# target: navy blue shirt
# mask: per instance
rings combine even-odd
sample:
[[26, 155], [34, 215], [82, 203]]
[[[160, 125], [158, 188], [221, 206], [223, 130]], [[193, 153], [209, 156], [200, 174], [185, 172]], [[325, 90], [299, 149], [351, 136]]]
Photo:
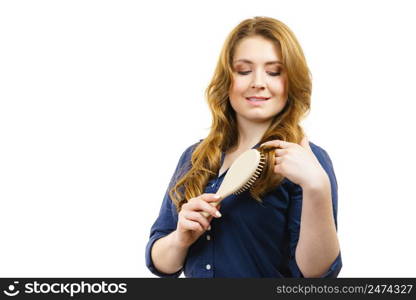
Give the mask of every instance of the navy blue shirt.
[[[223, 217], [211, 219], [211, 230], [204, 233], [189, 248], [183, 269], [173, 274], [164, 274], [156, 269], [151, 258], [151, 248], [156, 240], [165, 236], [176, 230], [178, 218], [177, 212], [168, 192], [175, 182], [189, 170], [191, 162], [191, 155], [198, 142], [185, 150], [181, 157], [164, 197], [159, 214], [150, 231], [150, 238], [146, 247], [146, 265], [152, 273], [160, 277], [179, 277], [183, 271], [186, 277], [208, 278], [217, 277], [248, 277], [252, 278], [267, 277], [275, 278], [286, 277], [304, 277], [296, 264], [295, 251], [299, 237], [302, 202], [302, 188], [285, 178], [281, 184], [263, 197], [261, 203], [252, 198], [248, 191], [238, 195], [231, 195], [222, 200], [220, 210]], [[326, 151], [318, 146], [310, 142], [311, 149], [330, 178], [334, 219], [337, 227], [337, 183], [331, 160]], [[327, 271], [322, 277], [337, 277], [343, 264], [340, 253]], [[216, 193], [223, 180], [227, 171], [209, 181], [205, 189], [204, 193]], [[221, 166], [226, 154], [222, 153]]]

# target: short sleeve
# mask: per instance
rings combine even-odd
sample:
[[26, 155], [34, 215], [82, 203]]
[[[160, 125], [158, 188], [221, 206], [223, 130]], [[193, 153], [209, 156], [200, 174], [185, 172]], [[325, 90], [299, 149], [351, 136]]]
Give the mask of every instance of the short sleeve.
[[151, 228], [149, 240], [146, 246], [145, 255], [146, 265], [151, 272], [157, 276], [162, 277], [172, 277], [177, 278], [181, 274], [182, 270], [172, 274], [165, 274], [156, 269], [151, 258], [151, 251], [154, 244], [157, 240], [169, 234], [175, 230], [177, 225], [178, 217], [176, 210], [169, 195], [169, 191], [180, 177], [186, 172], [189, 167], [191, 152], [194, 145], [187, 148], [181, 156], [164, 196], [158, 217]]
[[[289, 267], [292, 277], [304, 277], [297, 264], [295, 258], [295, 252], [299, 237], [303, 194], [302, 193], [302, 189], [299, 185], [292, 183], [292, 187], [290, 193], [291, 204], [289, 210], [288, 229], [289, 233], [290, 245], [289, 254], [290, 252], [289, 263]], [[323, 168], [326, 172], [329, 178], [331, 186], [331, 191], [333, 210], [335, 224], [337, 229], [338, 187], [336, 178], [331, 159], [325, 150], [313, 144], [311, 146], [312, 150]], [[341, 253], [339, 253], [337, 257], [333, 262], [325, 274], [322, 275], [321, 278], [336, 278], [338, 275], [342, 267]]]

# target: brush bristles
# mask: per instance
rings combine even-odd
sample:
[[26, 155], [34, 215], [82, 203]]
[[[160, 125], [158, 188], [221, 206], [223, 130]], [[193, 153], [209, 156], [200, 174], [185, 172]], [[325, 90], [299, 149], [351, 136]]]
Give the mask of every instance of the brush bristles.
[[257, 167], [255, 172], [245, 185], [244, 185], [239, 189], [235, 192], [232, 194], [238, 195], [247, 190], [251, 188], [260, 175], [264, 167], [265, 163], [265, 157], [263, 153], [261, 153], [260, 156], [260, 161]]

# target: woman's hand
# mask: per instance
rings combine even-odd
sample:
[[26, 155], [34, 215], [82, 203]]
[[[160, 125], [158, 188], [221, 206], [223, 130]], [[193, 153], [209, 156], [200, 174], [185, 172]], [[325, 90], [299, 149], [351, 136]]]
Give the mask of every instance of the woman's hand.
[[280, 140], [276, 140], [265, 142], [260, 146], [269, 146], [278, 147], [275, 151], [275, 165], [274, 172], [287, 178], [291, 181], [299, 185], [303, 188], [318, 187], [327, 182], [329, 179], [325, 171], [322, 167], [309, 146], [309, 141], [305, 135], [300, 144], [292, 143]]
[[[191, 199], [187, 203], [183, 204], [178, 215], [178, 220], [176, 232], [176, 242], [182, 247], [188, 247], [194, 243], [206, 230], [210, 230], [210, 223], [213, 217], [217, 218], [221, 216], [219, 212], [220, 204], [215, 207], [212, 204], [219, 201], [220, 199], [215, 197], [215, 194], [203, 194], [199, 196]], [[202, 215], [202, 212], [206, 212], [209, 216], [207, 218]]]

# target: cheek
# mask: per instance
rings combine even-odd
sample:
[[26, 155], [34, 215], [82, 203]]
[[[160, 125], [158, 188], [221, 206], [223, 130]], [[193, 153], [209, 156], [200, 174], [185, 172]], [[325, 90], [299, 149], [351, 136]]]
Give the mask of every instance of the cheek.
[[277, 94], [285, 95], [287, 92], [287, 85], [286, 83], [287, 81], [283, 79], [279, 79], [275, 81], [272, 86], [273, 86], [273, 92]]
[[247, 90], [248, 82], [248, 80], [244, 78], [233, 79], [233, 86], [231, 90], [231, 93], [235, 93], [233, 94], [244, 92]]
[[239, 111], [239, 107], [242, 105], [241, 96], [245, 94], [247, 89], [246, 88], [241, 80], [238, 80], [234, 81], [232, 86], [229, 91], [229, 95], [230, 103], [233, 108], [235, 111]]
[[279, 86], [279, 88], [284, 89], [285, 89], [286, 85], [286, 81], [282, 79], [283, 80], [278, 80], [277, 86]]

